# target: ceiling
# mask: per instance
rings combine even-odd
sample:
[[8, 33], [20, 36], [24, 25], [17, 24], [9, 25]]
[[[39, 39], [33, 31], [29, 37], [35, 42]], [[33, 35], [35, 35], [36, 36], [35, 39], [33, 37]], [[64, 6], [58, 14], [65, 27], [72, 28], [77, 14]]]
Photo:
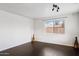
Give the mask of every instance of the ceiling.
[[[16, 14], [27, 17], [35, 19], [34, 18], [50, 17], [55, 16], [68, 14], [73, 13], [79, 12], [79, 4], [77, 3], [56, 3], [60, 8], [59, 12], [53, 11], [52, 12], [53, 5], [52, 7], [53, 3], [0, 3], [0, 10], [2, 10], [12, 13]], [[54, 4], [55, 4], [55, 3], [54, 2]]]

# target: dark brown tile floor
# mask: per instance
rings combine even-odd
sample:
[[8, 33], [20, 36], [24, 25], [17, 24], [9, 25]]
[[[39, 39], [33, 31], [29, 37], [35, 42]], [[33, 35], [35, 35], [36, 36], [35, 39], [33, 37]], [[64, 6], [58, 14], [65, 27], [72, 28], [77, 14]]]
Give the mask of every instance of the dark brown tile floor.
[[40, 42], [36, 42], [33, 44], [31, 44], [30, 42], [25, 44], [9, 49], [8, 49], [4, 51], [2, 51], [0, 52], [0, 56], [78, 56], [79, 54], [79, 49], [75, 49], [72, 47], [65, 46], [61, 45], [51, 44]]

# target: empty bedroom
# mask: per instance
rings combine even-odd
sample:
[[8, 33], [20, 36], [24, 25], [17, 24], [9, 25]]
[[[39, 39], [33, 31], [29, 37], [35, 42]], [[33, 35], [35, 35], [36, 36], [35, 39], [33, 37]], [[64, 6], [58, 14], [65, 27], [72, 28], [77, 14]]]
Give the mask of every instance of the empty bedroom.
[[0, 3], [0, 56], [79, 56], [79, 3]]

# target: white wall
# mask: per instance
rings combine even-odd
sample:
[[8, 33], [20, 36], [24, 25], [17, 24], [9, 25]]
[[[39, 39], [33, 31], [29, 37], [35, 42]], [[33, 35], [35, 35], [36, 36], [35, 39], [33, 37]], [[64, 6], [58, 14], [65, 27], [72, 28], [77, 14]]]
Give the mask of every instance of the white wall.
[[23, 17], [18, 15], [12, 14], [4, 11], [0, 11], [0, 51], [3, 50], [16, 46], [22, 44], [26, 43], [31, 41], [31, 39], [33, 32], [33, 20], [32, 20], [28, 18]]
[[73, 46], [74, 41], [75, 39], [74, 38], [76, 35], [79, 36], [79, 23], [78, 25], [79, 21], [79, 14], [70, 14], [72, 15], [67, 15], [67, 18], [63, 18], [65, 22], [65, 33], [63, 34], [50, 33], [46, 33], [44, 29], [44, 21], [40, 20], [35, 20], [35, 33], [37, 40], [42, 42], [51, 43], [63, 45]]

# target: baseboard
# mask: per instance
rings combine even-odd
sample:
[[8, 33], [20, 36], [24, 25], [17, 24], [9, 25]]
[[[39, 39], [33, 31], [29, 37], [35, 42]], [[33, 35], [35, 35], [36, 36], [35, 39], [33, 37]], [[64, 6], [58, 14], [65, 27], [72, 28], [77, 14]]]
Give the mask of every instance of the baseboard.
[[70, 47], [74, 48], [74, 46], [71, 46], [59, 44], [51, 43], [39, 41], [34, 41], [36, 42], [40, 42], [49, 44], [53, 44], [63, 46]]
[[21, 45], [28, 43], [29, 43], [31, 42], [27, 42], [25, 43], [14, 46], [10, 47], [0, 50], [0, 52], [13, 48], [14, 48]]

